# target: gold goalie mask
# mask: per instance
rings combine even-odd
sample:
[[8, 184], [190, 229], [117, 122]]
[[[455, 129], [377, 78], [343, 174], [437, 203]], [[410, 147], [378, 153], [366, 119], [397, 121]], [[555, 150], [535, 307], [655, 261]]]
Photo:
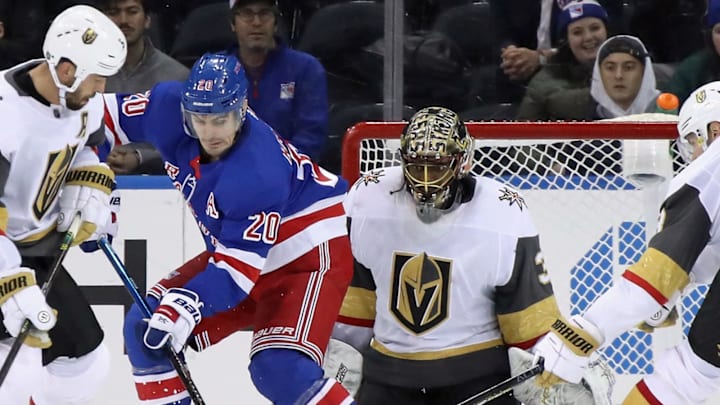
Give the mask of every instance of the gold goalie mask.
[[400, 151], [407, 188], [415, 201], [419, 218], [425, 222], [431, 222], [437, 219], [441, 213], [454, 207], [458, 197], [458, 182], [468, 174], [473, 148], [473, 140], [469, 135], [465, 126], [456, 113], [444, 107], [428, 107], [419, 111], [412, 117], [402, 133]]

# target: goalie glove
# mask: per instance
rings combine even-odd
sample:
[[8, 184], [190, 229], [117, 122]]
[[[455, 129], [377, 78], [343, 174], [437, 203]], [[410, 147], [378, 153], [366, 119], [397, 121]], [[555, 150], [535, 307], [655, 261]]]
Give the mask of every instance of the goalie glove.
[[[614, 374], [604, 362], [599, 359], [589, 363], [589, 365], [578, 384], [566, 383], [559, 383], [547, 388], [540, 387], [531, 379], [524, 382], [514, 387], [513, 392], [516, 399], [527, 405], [574, 405], [578, 404], [589, 405], [611, 405], [612, 390], [615, 382]], [[511, 373], [516, 376], [534, 366], [535, 355], [518, 348], [511, 347], [508, 351]]]
[[114, 173], [104, 164], [86, 166], [73, 169], [68, 174], [59, 199], [60, 211], [57, 228], [58, 232], [66, 232], [70, 225], [76, 212], [80, 212], [82, 223], [80, 229], [74, 239], [73, 246], [84, 241], [94, 234], [98, 228], [103, 226], [109, 222], [111, 217], [110, 201], [109, 197], [114, 183]]
[[162, 348], [169, 340], [175, 352], [181, 352], [196, 325], [202, 320], [200, 309], [203, 305], [196, 292], [182, 288], [171, 288], [162, 298], [158, 307], [148, 321], [148, 328], [144, 335], [145, 346], [154, 350]]
[[26, 267], [22, 267], [5, 272], [6, 276], [0, 277], [0, 309], [3, 315], [3, 323], [6, 329], [13, 337], [17, 337], [25, 320], [30, 320], [32, 326], [29, 334], [24, 343], [30, 346], [42, 348], [49, 348], [52, 343], [47, 332], [55, 326], [57, 319], [55, 313], [47, 303], [44, 295], [37, 285], [34, 270]]
[[564, 381], [576, 384], [580, 381], [589, 361], [589, 357], [602, 343], [604, 339], [599, 329], [590, 322], [578, 315], [566, 320], [562, 317], [555, 320], [551, 326], [550, 330], [535, 346], [535, 353], [545, 358], [545, 370], [536, 381], [541, 386], [548, 387]]
[[339, 340], [330, 338], [323, 362], [324, 378], [333, 378], [340, 382], [349, 393], [354, 396], [358, 391], [362, 378], [362, 354], [352, 346]]

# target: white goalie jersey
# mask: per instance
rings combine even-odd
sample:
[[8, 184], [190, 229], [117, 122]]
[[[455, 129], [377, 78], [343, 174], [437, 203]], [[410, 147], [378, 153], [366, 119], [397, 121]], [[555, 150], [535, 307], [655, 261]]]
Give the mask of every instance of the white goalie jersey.
[[26, 72], [43, 61], [37, 59], [0, 72], [0, 119], [3, 124], [0, 128], [0, 221], [0, 228], [7, 237], [18, 244], [29, 244], [41, 240], [54, 229], [59, 209], [57, 200], [67, 174], [72, 167], [81, 164], [98, 164], [98, 158], [90, 147], [104, 139], [102, 127], [103, 105], [101, 97], [95, 96], [80, 110], [74, 111], [44, 104], [26, 92], [17, 80], [30, 80]]
[[[488, 178], [472, 178], [473, 188], [463, 203], [434, 222], [425, 224], [416, 216], [414, 200], [405, 189], [402, 167], [375, 170], [353, 184], [344, 205], [350, 222], [351, 245], [356, 264], [354, 278], [341, 311], [341, 322], [373, 328], [372, 350], [365, 357], [365, 368], [377, 368], [379, 376], [401, 386], [435, 386], [445, 384], [466, 371], [472, 376], [492, 368], [501, 369], [507, 365], [506, 344], [528, 349], [548, 330], [551, 321], [559, 315], [547, 271], [544, 267], [537, 234], [523, 197], [512, 188]], [[407, 372], [394, 374], [388, 371], [401, 368]], [[402, 367], [402, 362], [413, 361], [412, 367]]]

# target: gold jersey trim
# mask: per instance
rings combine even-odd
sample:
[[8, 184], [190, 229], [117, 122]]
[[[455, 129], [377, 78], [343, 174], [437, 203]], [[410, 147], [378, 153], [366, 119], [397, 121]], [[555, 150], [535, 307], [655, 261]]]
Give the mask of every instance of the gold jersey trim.
[[4, 207], [0, 207], [0, 229], [3, 233], [7, 233], [7, 229], [8, 221], [9, 217], [7, 208], [3, 206]]
[[21, 244], [27, 244], [34, 243], [44, 238], [56, 229], [56, 224], [53, 222], [51, 226], [34, 234], [28, 236], [23, 239], [15, 242]]
[[420, 352], [402, 353], [394, 352], [390, 350], [373, 338], [370, 344], [370, 346], [378, 352], [390, 357], [407, 360], [435, 360], [462, 355], [479, 351], [499, 346], [504, 346], [504, 342], [500, 339], [496, 339], [489, 341], [466, 346], [429, 352]]
[[374, 320], [376, 316], [375, 306], [376, 304], [376, 293], [373, 291], [358, 287], [352, 287], [351, 285], [348, 289], [343, 301], [339, 315], [351, 318], [367, 320]]
[[640, 280], [635, 279], [631, 280], [647, 291], [657, 300], [656, 292], [661, 294], [667, 302], [677, 291], [682, 290], [689, 282], [689, 278], [687, 272], [671, 258], [659, 250], [654, 248], [648, 248], [647, 250], [636, 263], [630, 266], [627, 271], [637, 276]]
[[497, 315], [498, 323], [505, 342], [510, 345], [522, 343], [535, 338], [544, 334], [549, 330], [554, 320], [560, 316], [556, 300], [554, 296], [550, 296], [529, 306], [523, 310], [511, 313]]

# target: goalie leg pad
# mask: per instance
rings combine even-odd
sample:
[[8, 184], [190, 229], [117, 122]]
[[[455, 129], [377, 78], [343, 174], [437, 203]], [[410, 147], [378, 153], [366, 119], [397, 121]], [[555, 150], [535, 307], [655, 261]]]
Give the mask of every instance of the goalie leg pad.
[[46, 366], [43, 375], [43, 381], [38, 391], [33, 393], [33, 399], [36, 405], [70, 405], [84, 403], [92, 399], [103, 385], [110, 369], [110, 354], [105, 344], [100, 344], [96, 349], [86, 355], [74, 358], [64, 357], [58, 358]]
[[261, 351], [253, 356], [249, 368], [252, 380], [258, 391], [275, 404], [282, 405], [299, 405], [311, 403], [315, 404], [332, 405], [346, 403], [350, 395], [336, 380], [323, 378], [323, 370], [310, 357], [296, 350], [270, 348]]

